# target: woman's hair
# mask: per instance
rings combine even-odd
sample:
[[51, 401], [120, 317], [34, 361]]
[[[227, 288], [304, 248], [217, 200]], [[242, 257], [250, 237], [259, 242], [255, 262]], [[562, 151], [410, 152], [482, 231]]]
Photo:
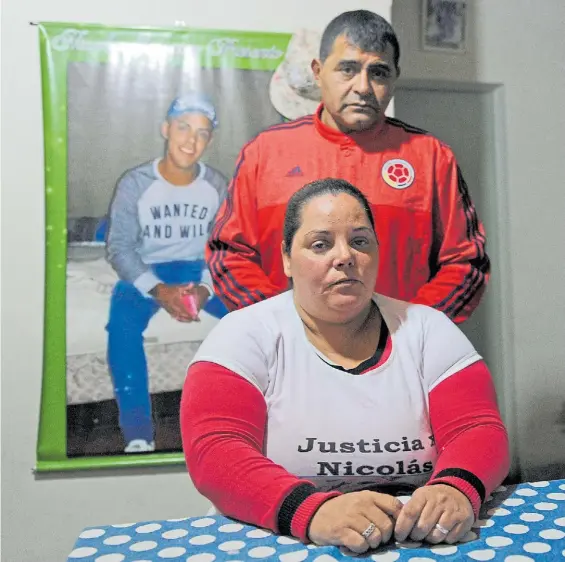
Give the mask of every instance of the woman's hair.
[[288, 202], [285, 214], [283, 230], [284, 252], [289, 255], [294, 237], [302, 222], [302, 211], [306, 203], [317, 197], [328, 194], [336, 196], [342, 194], [346, 194], [351, 196], [357, 200], [363, 208], [374, 232], [375, 230], [375, 224], [373, 215], [368, 200], [360, 190], [345, 180], [333, 178], [328, 178], [317, 180], [307, 184], [292, 195]]

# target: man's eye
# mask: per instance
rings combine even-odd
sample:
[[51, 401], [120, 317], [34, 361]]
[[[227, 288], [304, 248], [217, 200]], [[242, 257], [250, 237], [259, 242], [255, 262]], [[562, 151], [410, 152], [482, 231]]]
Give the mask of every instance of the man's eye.
[[356, 238], [353, 242], [354, 245], [357, 246], [365, 246], [369, 244], [369, 243], [368, 239], [364, 238]]

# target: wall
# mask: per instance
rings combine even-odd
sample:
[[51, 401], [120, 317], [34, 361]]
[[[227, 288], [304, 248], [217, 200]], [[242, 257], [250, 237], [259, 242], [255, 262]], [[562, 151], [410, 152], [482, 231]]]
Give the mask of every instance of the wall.
[[[39, 404], [42, 356], [42, 336], [44, 229], [41, 103], [37, 28], [28, 25], [29, 21], [77, 21], [109, 24], [170, 26], [177, 20], [184, 20], [187, 25], [206, 28], [263, 30], [288, 32], [300, 26], [320, 29], [345, 6], [338, 0], [288, 0], [276, 14], [273, 2], [213, 0], [206, 3], [171, 0], [137, 2], [133, 11], [124, 0], [99, 0], [87, 3], [68, 0], [30, 1], [3, 3], [1, 39], [3, 52], [2, 85], [2, 300], [2, 446], [2, 558], [11, 562], [56, 561], [65, 559], [81, 529], [88, 525], [196, 515], [205, 511], [209, 504], [196, 493], [183, 469], [125, 472], [121, 471], [36, 478], [33, 473]], [[390, 0], [348, 2], [347, 9], [368, 8], [390, 16]]]
[[393, 3], [392, 21], [399, 33], [403, 79], [408, 84], [458, 83], [463, 89], [471, 83], [498, 85], [495, 123], [500, 139], [497, 156], [501, 165], [493, 195], [500, 208], [501, 264], [506, 273], [502, 294], [502, 317], [507, 328], [503, 341], [508, 378], [506, 384], [512, 392], [515, 420], [510, 419], [513, 439], [523, 477], [530, 480], [565, 476], [565, 321], [565, 272], [564, 259], [565, 223], [562, 217], [565, 204], [565, 194], [559, 172], [565, 155], [565, 111], [562, 100], [565, 96], [565, 74], [563, 64], [565, 49], [565, 4], [560, 0], [551, 0], [541, 3], [530, 0], [469, 1], [471, 20], [469, 51], [463, 55], [440, 54], [421, 51], [419, 45], [420, 1], [397, 0]]

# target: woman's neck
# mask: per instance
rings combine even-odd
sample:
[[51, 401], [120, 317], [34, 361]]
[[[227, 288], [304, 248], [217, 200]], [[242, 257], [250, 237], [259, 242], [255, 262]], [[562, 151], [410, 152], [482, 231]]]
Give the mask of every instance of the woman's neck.
[[305, 327], [305, 332], [308, 339], [320, 352], [330, 359], [341, 364], [343, 359], [355, 362], [361, 362], [372, 356], [377, 346], [380, 333], [381, 316], [375, 303], [371, 300], [369, 304], [362, 312], [349, 322], [339, 324], [326, 322], [315, 319], [296, 303], [299, 315]]

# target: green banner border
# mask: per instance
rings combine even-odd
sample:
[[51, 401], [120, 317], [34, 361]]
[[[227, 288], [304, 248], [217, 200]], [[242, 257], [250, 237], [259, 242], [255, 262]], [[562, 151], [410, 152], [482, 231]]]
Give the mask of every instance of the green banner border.
[[68, 458], [66, 453], [66, 305], [67, 217], [67, 66], [69, 62], [79, 61], [106, 62], [112, 54], [110, 47], [115, 44], [141, 45], [140, 57], [144, 46], [161, 45], [170, 65], [183, 64], [184, 56], [198, 57], [201, 66], [274, 71], [283, 59], [291, 34], [224, 30], [207, 30], [186, 28], [120, 27], [77, 23], [43, 22], [38, 24], [39, 33], [43, 110], [45, 177], [45, 246], [46, 250], [43, 373], [39, 427], [38, 431], [36, 472], [44, 472], [124, 467], [136, 467], [182, 465], [185, 461], [182, 453], [157, 453], [151, 454]]

